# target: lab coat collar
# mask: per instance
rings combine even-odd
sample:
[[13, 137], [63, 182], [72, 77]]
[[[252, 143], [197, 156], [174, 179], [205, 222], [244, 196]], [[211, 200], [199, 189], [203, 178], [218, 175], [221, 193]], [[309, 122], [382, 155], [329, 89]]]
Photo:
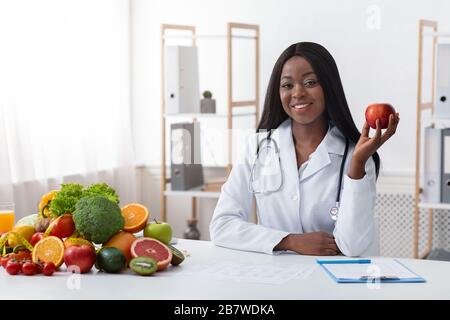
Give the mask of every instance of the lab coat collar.
[[335, 126], [330, 125], [329, 129], [324, 139], [321, 143], [321, 145], [323, 141], [326, 145], [326, 150], [327, 148], [328, 153], [332, 153], [336, 154], [343, 155], [345, 150], [345, 138], [338, 128]]
[[[345, 139], [339, 130], [334, 126], [330, 126], [326, 135], [310, 158], [309, 163], [302, 175], [300, 182], [306, 179], [331, 163], [329, 153], [343, 155], [345, 147]], [[280, 148], [280, 153], [284, 163], [285, 169], [289, 176], [294, 173], [298, 177], [298, 172], [296, 156], [292, 133], [292, 120], [289, 118], [282, 123], [279, 128]]]

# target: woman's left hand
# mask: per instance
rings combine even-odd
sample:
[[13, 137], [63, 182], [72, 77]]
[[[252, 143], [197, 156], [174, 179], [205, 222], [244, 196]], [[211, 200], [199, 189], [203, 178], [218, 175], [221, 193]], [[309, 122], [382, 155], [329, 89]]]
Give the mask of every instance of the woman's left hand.
[[399, 116], [399, 112], [394, 115], [392, 113], [389, 118], [389, 122], [386, 130], [382, 135], [379, 119], [376, 120], [376, 131], [374, 136], [370, 138], [369, 135], [370, 128], [367, 122], [365, 122], [360, 138], [355, 147], [353, 154], [349, 172], [349, 177], [356, 179], [359, 179], [363, 177], [365, 173], [364, 167], [366, 162], [388, 139], [394, 135], [400, 119]]

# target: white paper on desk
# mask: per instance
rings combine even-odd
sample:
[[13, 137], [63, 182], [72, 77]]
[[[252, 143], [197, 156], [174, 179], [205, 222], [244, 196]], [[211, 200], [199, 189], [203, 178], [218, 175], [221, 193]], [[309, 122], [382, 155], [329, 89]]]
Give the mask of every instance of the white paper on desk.
[[362, 277], [396, 277], [400, 279], [408, 279], [418, 277], [416, 275], [394, 259], [372, 259], [371, 264], [325, 264], [326, 268], [338, 279], [358, 279]]
[[259, 264], [228, 262], [212, 262], [201, 266], [197, 265], [196, 264], [195, 269], [185, 271], [187, 273], [224, 279], [229, 279], [242, 282], [252, 282], [270, 284], [281, 284], [287, 282], [292, 279], [301, 277], [302, 274], [307, 274], [309, 269], [316, 267], [314, 265], [306, 264]]

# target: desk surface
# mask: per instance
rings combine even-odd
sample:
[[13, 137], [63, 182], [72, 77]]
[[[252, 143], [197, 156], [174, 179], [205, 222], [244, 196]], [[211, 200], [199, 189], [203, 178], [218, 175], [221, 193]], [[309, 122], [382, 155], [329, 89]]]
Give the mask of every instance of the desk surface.
[[[366, 284], [336, 284], [315, 262], [316, 257], [291, 254], [269, 255], [238, 251], [217, 247], [210, 242], [205, 241], [179, 240], [177, 247], [190, 253], [184, 263], [177, 267], [171, 267], [150, 277], [144, 277], [133, 274], [130, 270], [120, 274], [109, 274], [92, 271], [88, 274], [76, 275], [65, 272], [57, 272], [51, 278], [41, 275], [29, 276], [19, 275], [10, 277], [2, 267], [0, 271], [0, 287], [8, 290], [0, 290], [0, 299], [147, 299], [162, 299], [166, 300], [187, 299], [221, 300], [260, 299], [278, 300], [305, 299], [450, 299], [450, 262], [408, 259], [398, 259], [408, 267], [426, 279], [427, 283], [381, 283], [378, 288], [372, 288]], [[250, 283], [240, 281], [206, 278], [199, 274], [195, 275], [187, 274], [188, 269], [207, 265], [211, 260], [218, 261], [233, 261], [241, 263], [266, 264], [276, 263], [301, 264], [310, 264], [312, 269], [307, 276], [299, 277], [281, 285]]]

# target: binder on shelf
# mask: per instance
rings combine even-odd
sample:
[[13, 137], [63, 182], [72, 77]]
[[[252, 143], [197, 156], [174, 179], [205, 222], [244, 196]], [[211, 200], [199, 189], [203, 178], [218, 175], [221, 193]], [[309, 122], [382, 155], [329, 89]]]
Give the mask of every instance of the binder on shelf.
[[436, 58], [436, 79], [435, 102], [436, 102], [434, 114], [437, 119], [450, 119], [450, 43], [437, 43]]
[[166, 90], [165, 94], [166, 106], [166, 114], [192, 113], [200, 113], [200, 94], [199, 85], [198, 62], [198, 54], [197, 47], [193, 46], [166, 46], [166, 56], [165, 62], [166, 84], [165, 82]]
[[450, 128], [442, 129], [443, 133], [442, 154], [442, 166], [443, 170], [442, 174], [441, 191], [442, 203], [450, 203]]
[[430, 127], [425, 128], [424, 161], [424, 170], [423, 201], [429, 203], [441, 203], [442, 166], [441, 157], [442, 135], [442, 129]]
[[196, 122], [188, 123], [175, 123], [171, 125], [171, 189], [173, 190], [182, 191], [203, 185], [203, 167], [201, 163], [200, 136], [200, 123]]

